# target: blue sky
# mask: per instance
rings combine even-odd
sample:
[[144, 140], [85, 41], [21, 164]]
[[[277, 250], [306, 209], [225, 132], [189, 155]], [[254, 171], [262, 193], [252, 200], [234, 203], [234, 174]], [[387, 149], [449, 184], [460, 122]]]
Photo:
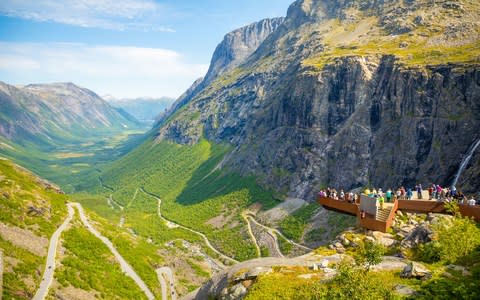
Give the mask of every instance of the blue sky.
[[216, 46], [227, 32], [267, 17], [284, 16], [292, 0], [117, 0], [0, 0], [0, 81], [15, 84], [58, 82], [70, 81], [91, 89], [101, 95], [109, 94], [116, 97], [163, 96], [177, 97], [197, 78], [205, 74], [212, 54]]

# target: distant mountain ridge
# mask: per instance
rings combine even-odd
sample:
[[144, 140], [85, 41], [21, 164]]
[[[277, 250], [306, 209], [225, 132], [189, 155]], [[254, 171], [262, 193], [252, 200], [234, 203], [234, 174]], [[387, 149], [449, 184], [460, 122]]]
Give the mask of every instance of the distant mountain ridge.
[[26, 144], [32, 143], [38, 146], [55, 146], [66, 142], [82, 140], [99, 131], [110, 131], [132, 129], [139, 126], [137, 121], [114, 108], [92, 91], [78, 86], [72, 83], [34, 84], [21, 87], [17, 87], [0, 82], [0, 136], [15, 143]]
[[138, 120], [143, 123], [147, 125], [152, 125], [156, 119], [158, 115], [162, 113], [171, 106], [174, 101], [174, 98], [164, 97], [154, 98], [154, 97], [126, 98], [118, 99], [114, 97], [106, 95], [102, 97], [114, 107], [123, 109], [124, 111], [133, 116]]

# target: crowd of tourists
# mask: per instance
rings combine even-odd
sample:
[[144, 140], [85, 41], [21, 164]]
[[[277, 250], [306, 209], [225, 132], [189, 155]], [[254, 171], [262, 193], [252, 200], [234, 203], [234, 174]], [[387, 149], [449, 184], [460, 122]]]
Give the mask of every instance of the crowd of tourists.
[[[472, 197], [468, 199], [461, 191], [457, 190], [455, 186], [447, 187], [442, 187], [436, 184], [431, 184], [425, 191], [421, 184], [417, 184], [414, 188], [406, 188], [402, 186], [396, 190], [388, 189], [384, 192], [381, 188], [377, 189], [373, 188], [367, 188], [361, 193], [373, 198], [377, 198], [377, 199], [382, 207], [384, 202], [393, 202], [396, 200], [413, 200], [415, 195], [417, 199], [424, 200], [434, 200], [442, 202], [456, 202], [460, 204], [471, 205], [480, 205], [480, 199], [476, 200]], [[326, 188], [319, 192], [319, 197], [327, 197], [336, 200], [346, 201], [352, 203], [356, 203], [359, 198], [358, 194], [351, 192], [344, 192], [344, 190], [337, 191], [335, 188]], [[426, 195], [428, 191], [428, 198]]]

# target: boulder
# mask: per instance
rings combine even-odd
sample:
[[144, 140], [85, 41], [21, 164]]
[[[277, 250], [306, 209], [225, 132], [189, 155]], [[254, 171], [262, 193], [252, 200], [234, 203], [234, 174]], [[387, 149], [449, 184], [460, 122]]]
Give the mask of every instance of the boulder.
[[334, 269], [330, 268], [325, 268], [321, 270], [325, 273], [324, 277], [329, 278], [334, 277], [337, 273], [338, 272]]
[[386, 238], [381, 238], [377, 240], [377, 242], [385, 247], [391, 247], [399, 243], [398, 242], [398, 241], [394, 239], [384, 237]]
[[231, 288], [230, 291], [229, 298], [233, 300], [234, 299], [243, 299], [247, 292], [247, 290], [242, 283], [239, 283]]
[[381, 240], [379, 239], [386, 238], [393, 239], [394, 237], [393, 235], [389, 233], [385, 233], [378, 231], [374, 231], [370, 233], [372, 237], [373, 237], [377, 240]]
[[252, 280], [244, 280], [246, 281], [242, 281], [241, 284], [247, 289], [251, 287], [253, 285], [254, 281]]
[[249, 269], [236, 275], [233, 279], [234, 282], [238, 282], [246, 280], [251, 280], [256, 279], [259, 275], [266, 274], [273, 272], [272, 268], [266, 267], [256, 267]]
[[430, 271], [423, 265], [419, 263], [415, 262], [411, 262], [403, 269], [400, 276], [403, 278], [429, 279], [432, 275]]
[[416, 228], [409, 233], [401, 243], [401, 248], [413, 248], [417, 247], [420, 243], [427, 243], [431, 241], [433, 233], [431, 229], [427, 226], [417, 226]]
[[452, 270], [458, 272], [462, 274], [462, 276], [469, 276], [473, 274], [466, 268], [462, 266], [456, 265], [449, 265], [446, 267], [450, 270]]
[[398, 233], [403, 234], [406, 236], [415, 229], [415, 226], [411, 225], [405, 225], [400, 227], [400, 232]]
[[416, 293], [417, 292], [413, 289], [407, 286], [403, 285], [396, 285], [395, 288], [396, 293], [403, 296], [414, 296]]
[[341, 254], [345, 253], [346, 250], [345, 249], [341, 244], [339, 248], [338, 245], [335, 250], [337, 251], [337, 253]]

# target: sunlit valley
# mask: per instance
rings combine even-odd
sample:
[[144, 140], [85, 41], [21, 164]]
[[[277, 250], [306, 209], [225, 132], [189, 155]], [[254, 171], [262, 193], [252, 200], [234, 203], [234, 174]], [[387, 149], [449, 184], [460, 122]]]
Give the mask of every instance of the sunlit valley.
[[445, 1], [417, 0], [346, 0], [249, 1], [228, 4], [213, 0], [184, 2], [143, 0], [51, 3], [7, 0], [0, 5], [0, 299], [480, 299], [480, 2], [472, 0]]

